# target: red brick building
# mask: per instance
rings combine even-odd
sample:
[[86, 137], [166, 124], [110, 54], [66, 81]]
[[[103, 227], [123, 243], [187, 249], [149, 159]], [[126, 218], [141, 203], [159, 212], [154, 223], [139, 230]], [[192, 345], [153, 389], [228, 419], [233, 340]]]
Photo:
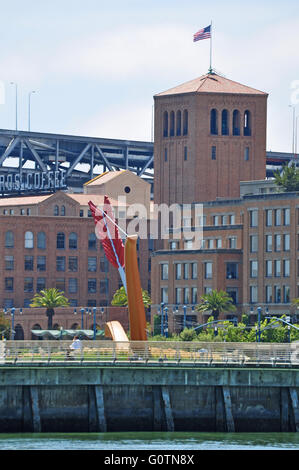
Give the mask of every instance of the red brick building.
[[[122, 285], [117, 269], [108, 263], [101, 245], [95, 234], [95, 226], [87, 203], [90, 199], [98, 206], [102, 206], [104, 197], [98, 187], [102, 185], [100, 177], [96, 185], [92, 185], [95, 191], [85, 189], [85, 194], [75, 194], [60, 192], [50, 195], [0, 199], [0, 241], [1, 251], [0, 268], [3, 275], [0, 285], [0, 307], [29, 307], [34, 294], [45, 288], [55, 287], [64, 292], [72, 306], [96, 307], [110, 305], [114, 292]], [[137, 201], [141, 198], [142, 202], [145, 194], [149, 193], [149, 184], [129, 172], [113, 172], [113, 183], [105, 181], [105, 194], [125, 196], [125, 189], [131, 185], [130, 195]], [[150, 275], [148, 264], [150, 246], [147, 240], [140, 240], [138, 248], [141, 282], [144, 289], [150, 289]], [[116, 218], [126, 218], [127, 204], [111, 198]], [[139, 184], [134, 184], [137, 177]]]
[[[291, 299], [299, 296], [299, 224], [298, 213], [299, 201], [297, 194], [285, 193], [258, 194], [261, 183], [265, 192], [266, 154], [267, 94], [212, 73], [155, 95], [155, 183], [154, 188], [155, 204], [191, 204], [191, 214], [187, 223], [194, 234], [197, 225], [195, 205], [203, 204], [203, 240], [199, 247], [170, 228], [169, 240], [163, 240], [152, 255], [152, 301], [157, 307], [162, 302], [170, 306], [182, 305], [195, 306], [199, 301], [200, 296], [214, 289], [227, 291], [234, 300], [238, 314], [255, 312], [258, 305], [271, 314], [296, 313]], [[240, 182], [251, 183], [243, 186], [243, 193], [240, 197]], [[246, 194], [246, 186], [250, 187], [250, 195]], [[185, 226], [187, 221], [181, 220], [181, 227]], [[228, 317], [235, 316], [228, 311]]]

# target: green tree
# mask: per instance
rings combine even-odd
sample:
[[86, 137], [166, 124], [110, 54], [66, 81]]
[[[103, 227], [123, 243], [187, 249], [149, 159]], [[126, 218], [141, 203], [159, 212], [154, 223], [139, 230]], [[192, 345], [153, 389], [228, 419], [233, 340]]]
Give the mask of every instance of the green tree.
[[284, 167], [282, 172], [278, 171], [274, 172], [275, 184], [284, 192], [286, 192], [299, 191], [299, 171], [294, 163], [292, 163], [291, 166], [286, 166]]
[[213, 290], [209, 293], [204, 295], [200, 298], [201, 302], [196, 308], [197, 311], [204, 312], [210, 311], [212, 314], [215, 320], [219, 320], [218, 319], [220, 313], [229, 311], [231, 312], [237, 309], [233, 303], [233, 299], [227, 293], [222, 290], [216, 291], [218, 290]]
[[46, 289], [39, 291], [41, 292], [36, 294], [32, 300], [31, 307], [46, 307], [46, 314], [48, 318], [48, 329], [52, 329], [52, 319], [54, 315], [56, 307], [62, 307], [69, 306], [69, 302], [67, 298], [63, 294], [65, 293], [55, 288]]
[[3, 311], [0, 311], [0, 339], [4, 338], [9, 339], [10, 335], [10, 323], [9, 319], [5, 316]]
[[[111, 305], [116, 306], [126, 306], [128, 305], [128, 301], [126, 292], [124, 287], [122, 285], [122, 287], [118, 289], [115, 293], [111, 302]], [[149, 307], [151, 304], [151, 300], [149, 294], [146, 290], [142, 290], [142, 294], [143, 302], [145, 307]]]

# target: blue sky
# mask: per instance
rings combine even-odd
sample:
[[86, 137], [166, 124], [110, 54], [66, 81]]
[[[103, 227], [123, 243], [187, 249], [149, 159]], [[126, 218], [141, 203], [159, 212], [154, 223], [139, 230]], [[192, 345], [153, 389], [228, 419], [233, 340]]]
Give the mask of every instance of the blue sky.
[[0, 0], [0, 79], [4, 89], [5, 101], [0, 107], [0, 128], [15, 128], [14, 89], [10, 82], [17, 82], [19, 93], [19, 129], [28, 130], [28, 92], [38, 90], [31, 98], [31, 130], [112, 138], [150, 140], [153, 95], [206, 73], [209, 66], [209, 40], [193, 43], [193, 33], [213, 21], [213, 67], [227, 77], [269, 93], [268, 110], [267, 150], [291, 151], [292, 139], [292, 111], [290, 107], [294, 81], [299, 80], [299, 2], [291, 0], [281, 1], [253, 0], [247, 3], [236, 1], [168, 0], [152, 1], [135, 0], [109, 1], [96, 0], [9, 1]]

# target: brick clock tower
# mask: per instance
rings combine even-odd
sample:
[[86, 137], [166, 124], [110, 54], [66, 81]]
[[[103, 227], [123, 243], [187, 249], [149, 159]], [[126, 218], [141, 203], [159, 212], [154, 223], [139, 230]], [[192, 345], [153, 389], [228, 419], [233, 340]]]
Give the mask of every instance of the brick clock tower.
[[267, 102], [268, 94], [230, 80], [214, 73], [209, 73], [205, 75], [154, 96], [155, 104], [155, 142], [154, 146], [155, 168], [154, 200], [156, 204], [188, 203], [210, 201], [219, 198], [238, 198], [240, 194], [239, 181], [262, 180], [266, 176], [266, 136]]

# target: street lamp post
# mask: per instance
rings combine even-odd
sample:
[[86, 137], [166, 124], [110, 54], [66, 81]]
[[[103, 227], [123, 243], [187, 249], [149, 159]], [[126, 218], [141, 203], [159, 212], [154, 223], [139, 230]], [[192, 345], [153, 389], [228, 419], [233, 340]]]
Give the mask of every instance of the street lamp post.
[[29, 92], [28, 97], [28, 131], [30, 131], [31, 117], [31, 95], [37, 91], [33, 90]]
[[15, 85], [15, 119], [16, 125], [15, 123], [16, 130], [17, 132], [18, 128], [18, 84], [14, 82], [10, 82], [11, 85]]
[[95, 341], [96, 337], [96, 307], [94, 307], [93, 310], [93, 328], [94, 336], [93, 338]]

